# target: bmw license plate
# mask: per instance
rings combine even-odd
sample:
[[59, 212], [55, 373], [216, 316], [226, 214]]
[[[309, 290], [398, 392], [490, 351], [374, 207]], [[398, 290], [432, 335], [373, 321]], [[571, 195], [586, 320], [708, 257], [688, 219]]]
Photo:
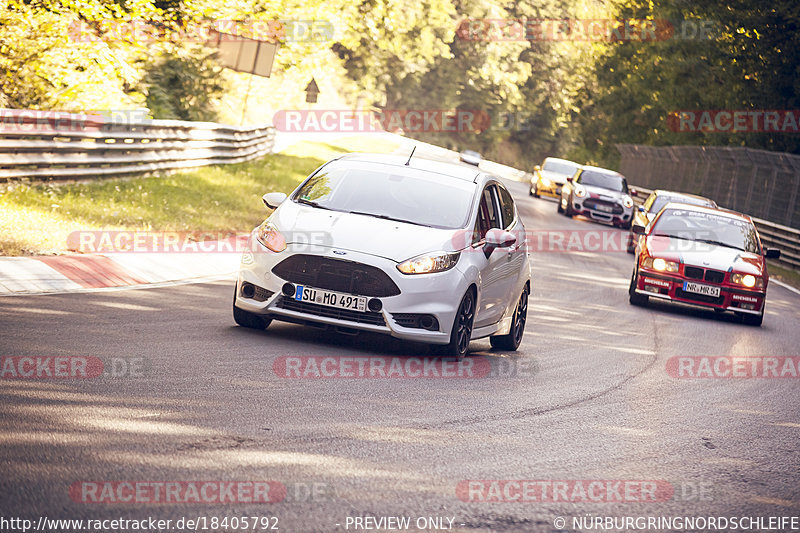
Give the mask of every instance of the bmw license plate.
[[356, 296], [304, 286], [297, 286], [294, 299], [303, 302], [314, 303], [320, 305], [363, 312], [366, 312], [366, 302], [367, 298], [362, 296]]
[[687, 292], [691, 292], [703, 295], [714, 297], [718, 297], [720, 294], [720, 288], [686, 281], [683, 286], [683, 290]]

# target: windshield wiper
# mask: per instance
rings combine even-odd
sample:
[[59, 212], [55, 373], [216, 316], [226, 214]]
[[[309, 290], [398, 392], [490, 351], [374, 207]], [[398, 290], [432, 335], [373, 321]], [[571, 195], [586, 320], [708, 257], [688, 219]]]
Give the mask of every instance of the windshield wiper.
[[701, 242], [703, 243], [732, 248], [742, 251], [746, 251], [744, 248], [738, 247], [731, 244], [713, 240], [703, 239], [697, 239], [697, 242]]
[[328, 210], [333, 210], [332, 208], [320, 205], [320, 204], [314, 201], [308, 200], [303, 198], [299, 198], [295, 200], [295, 201], [302, 204], [311, 206], [316, 208]]
[[392, 217], [387, 215], [366, 212], [352, 211], [349, 213], [360, 215], [369, 216], [381, 219], [395, 221], [403, 223], [407, 223], [420, 226], [429, 227], [434, 227], [427, 224], [422, 223], [409, 220]]

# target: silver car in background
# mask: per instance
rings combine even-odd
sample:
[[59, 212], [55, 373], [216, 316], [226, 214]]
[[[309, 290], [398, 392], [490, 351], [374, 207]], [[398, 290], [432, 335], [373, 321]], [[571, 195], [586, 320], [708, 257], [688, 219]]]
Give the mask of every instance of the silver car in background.
[[234, 296], [233, 311], [235, 321], [242, 326], [265, 329], [272, 319], [325, 327], [347, 332], [369, 331], [441, 346], [442, 352], [460, 358], [467, 354], [470, 340], [489, 336], [493, 347], [514, 351], [520, 344], [525, 326], [531, 274], [525, 239], [525, 230], [510, 193], [496, 177], [463, 165], [392, 155], [353, 154], [329, 161], [308, 177], [290, 196], [275, 192], [264, 196], [264, 202], [276, 211], [251, 233], [247, 251], [243, 254]]
[[635, 190], [629, 190], [625, 177], [617, 172], [610, 170], [592, 166], [582, 166], [567, 182], [562, 188], [560, 201], [557, 210], [570, 218], [577, 214], [586, 216], [590, 219], [615, 225], [627, 229], [631, 227], [634, 209], [634, 202], [632, 197], [637, 194]]

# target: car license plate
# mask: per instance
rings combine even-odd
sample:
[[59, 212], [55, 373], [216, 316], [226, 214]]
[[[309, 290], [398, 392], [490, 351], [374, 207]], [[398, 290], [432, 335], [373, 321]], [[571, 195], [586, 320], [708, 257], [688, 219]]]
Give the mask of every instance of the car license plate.
[[686, 281], [688, 282], [684, 282], [683, 290], [687, 292], [691, 292], [699, 294], [708, 296], [717, 297], [720, 295], [720, 288], [718, 287], [710, 286]]
[[347, 309], [361, 312], [365, 312], [367, 298], [362, 296], [356, 296], [304, 286], [297, 286], [294, 298], [294, 300], [343, 309]]
[[597, 205], [596, 208], [597, 210], [605, 212], [612, 212], [613, 210], [614, 209], [610, 206], [602, 205]]

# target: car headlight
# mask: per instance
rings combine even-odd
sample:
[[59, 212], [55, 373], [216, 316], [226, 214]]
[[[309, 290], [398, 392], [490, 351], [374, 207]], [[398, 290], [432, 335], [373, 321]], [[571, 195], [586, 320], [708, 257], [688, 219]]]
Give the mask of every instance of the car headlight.
[[553, 184], [552, 183], [550, 179], [542, 177], [541, 180], [541, 182], [544, 186], [549, 187]]
[[625, 208], [632, 208], [634, 204], [633, 199], [629, 196], [625, 195], [623, 199], [623, 204]]
[[761, 289], [763, 288], [764, 284], [763, 278], [759, 276], [755, 276], [748, 274], [733, 273], [731, 276], [731, 282], [733, 283], [742, 285], [749, 288], [753, 288], [753, 287]]
[[646, 257], [641, 264], [641, 268], [652, 269], [664, 272], [679, 272], [679, 263], [672, 261], [668, 261], [664, 259], [660, 258]]
[[405, 274], [420, 274], [441, 272], [453, 268], [457, 263], [460, 256], [460, 252], [436, 252], [434, 253], [421, 255], [405, 261], [397, 266], [398, 270]]
[[583, 186], [579, 185], [578, 184], [575, 188], [574, 192], [577, 197], [581, 198], [586, 196], [586, 190]]
[[273, 252], [281, 252], [286, 249], [286, 242], [284, 236], [280, 233], [275, 225], [270, 222], [266, 221], [260, 225], [257, 231], [257, 238], [259, 242]]

